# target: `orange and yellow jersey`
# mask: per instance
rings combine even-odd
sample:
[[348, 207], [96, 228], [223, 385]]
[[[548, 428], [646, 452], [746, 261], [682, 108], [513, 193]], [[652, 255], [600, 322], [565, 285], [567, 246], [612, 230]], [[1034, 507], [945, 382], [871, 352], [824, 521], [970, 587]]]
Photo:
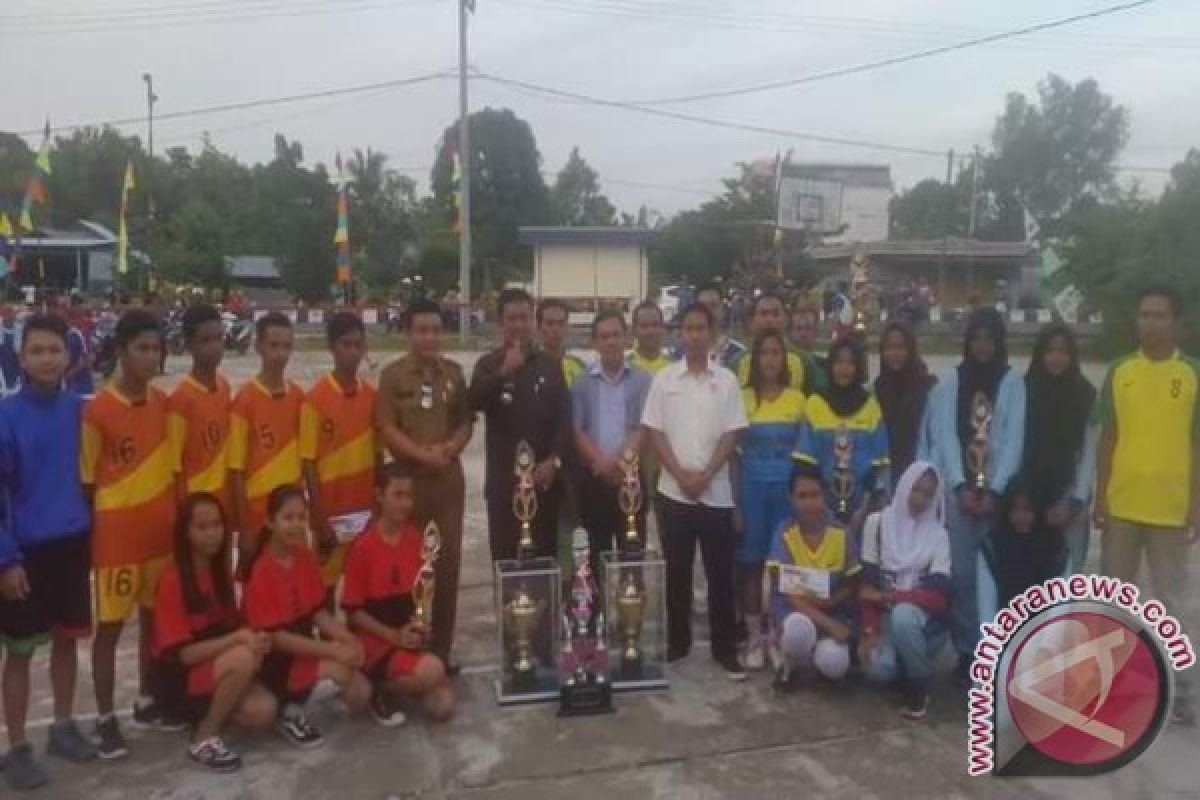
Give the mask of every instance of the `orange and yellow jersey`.
[[85, 406], [80, 461], [82, 482], [94, 488], [93, 564], [100, 568], [133, 565], [169, 554], [172, 548], [175, 507], [175, 477], [179, 467], [167, 434], [167, 399], [163, 391], [148, 386], [145, 398], [135, 403], [120, 393], [114, 384], [109, 384]]
[[210, 390], [189, 374], [180, 383], [168, 400], [168, 433], [187, 493], [206, 492], [216, 495], [227, 512], [231, 509], [227, 494], [228, 452], [230, 433], [231, 388], [227, 380], [218, 374], [215, 388]]
[[304, 393], [289, 380], [281, 392], [273, 393], [256, 378], [239, 389], [231, 407], [228, 458], [229, 469], [242, 472], [248, 504], [248, 518], [241, 521], [241, 532], [259, 531], [265, 523], [267, 497], [272, 490], [282, 485], [300, 485], [302, 475], [299, 447], [299, 426]]
[[370, 510], [374, 500], [374, 478], [378, 452], [374, 424], [376, 389], [361, 380], [348, 393], [331, 373], [316, 383], [306, 396], [301, 418], [300, 433], [300, 454], [303, 461], [314, 463], [317, 471], [321, 508], [328, 517]]

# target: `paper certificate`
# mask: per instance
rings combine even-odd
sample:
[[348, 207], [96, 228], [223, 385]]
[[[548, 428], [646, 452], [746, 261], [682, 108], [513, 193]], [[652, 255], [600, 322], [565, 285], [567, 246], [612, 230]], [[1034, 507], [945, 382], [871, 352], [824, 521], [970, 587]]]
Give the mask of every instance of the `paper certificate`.
[[830, 595], [831, 576], [829, 571], [820, 569], [786, 565], [781, 565], [779, 586], [781, 593], [789, 595], [804, 595], [823, 600], [828, 599]]
[[366, 530], [371, 518], [371, 511], [363, 511], [359, 512], [353, 512], [329, 518], [329, 524], [339, 542], [346, 542], [351, 541]]

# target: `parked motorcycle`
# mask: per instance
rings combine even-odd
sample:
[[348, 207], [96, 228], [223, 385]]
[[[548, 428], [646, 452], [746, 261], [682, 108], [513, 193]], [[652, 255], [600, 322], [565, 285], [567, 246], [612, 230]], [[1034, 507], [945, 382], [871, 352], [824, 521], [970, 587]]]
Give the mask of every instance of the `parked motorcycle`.
[[113, 314], [103, 314], [97, 320], [91, 336], [90, 349], [94, 356], [94, 370], [99, 373], [106, 379], [111, 378], [116, 369], [117, 361], [115, 334], [117, 322], [117, 317]]
[[233, 351], [240, 355], [246, 354], [250, 348], [253, 340], [253, 325], [249, 320], [242, 318], [231, 312], [225, 310], [222, 314], [222, 321], [224, 330], [226, 351]]

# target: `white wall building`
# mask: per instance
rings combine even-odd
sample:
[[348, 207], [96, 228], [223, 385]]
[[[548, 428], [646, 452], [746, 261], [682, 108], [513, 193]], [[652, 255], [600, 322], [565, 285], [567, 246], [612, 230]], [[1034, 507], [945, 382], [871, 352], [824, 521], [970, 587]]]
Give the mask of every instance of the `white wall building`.
[[519, 231], [519, 242], [534, 248], [534, 271], [531, 290], [537, 299], [556, 298], [564, 300], [579, 317], [572, 315], [572, 322], [590, 321], [590, 315], [603, 306], [617, 306], [627, 311], [649, 295], [649, 282], [646, 246], [654, 234], [649, 229], [629, 227], [521, 227]]

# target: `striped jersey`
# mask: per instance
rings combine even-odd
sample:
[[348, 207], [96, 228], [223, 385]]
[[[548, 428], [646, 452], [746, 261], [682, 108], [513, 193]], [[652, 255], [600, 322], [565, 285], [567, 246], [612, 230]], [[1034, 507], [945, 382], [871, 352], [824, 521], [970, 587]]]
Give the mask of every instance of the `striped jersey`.
[[318, 381], [306, 395], [301, 414], [299, 447], [302, 461], [315, 463], [318, 476], [321, 508], [329, 516], [371, 510], [374, 498], [374, 480], [377, 457], [377, 445], [374, 424], [377, 389], [360, 380], [354, 389], [347, 392], [331, 373]]
[[775, 399], [758, 401], [752, 389], [743, 389], [742, 396], [749, 427], [742, 434], [739, 449], [742, 478], [754, 481], [787, 481], [793, 469], [792, 453], [804, 415], [805, 395], [793, 388], [785, 388]]
[[305, 394], [293, 383], [286, 380], [284, 389], [278, 394], [273, 393], [256, 378], [242, 387], [234, 399], [231, 410], [228, 456], [229, 469], [243, 472], [248, 505], [248, 519], [241, 521], [243, 532], [260, 530], [265, 522], [267, 497], [272, 490], [282, 485], [299, 485], [302, 476], [299, 442], [300, 416]]
[[228, 512], [227, 482], [230, 423], [231, 391], [229, 383], [223, 376], [217, 375], [215, 388], [210, 390], [189, 374], [179, 384], [168, 400], [168, 433], [187, 493], [206, 492], [216, 495]]

